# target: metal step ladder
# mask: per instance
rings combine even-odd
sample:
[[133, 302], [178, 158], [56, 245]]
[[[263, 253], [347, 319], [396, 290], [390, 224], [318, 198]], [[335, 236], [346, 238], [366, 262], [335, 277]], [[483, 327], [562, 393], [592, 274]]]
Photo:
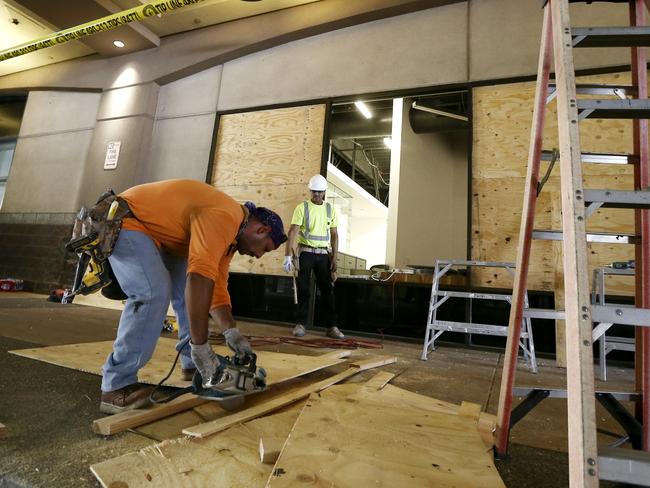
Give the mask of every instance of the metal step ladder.
[[[521, 416], [513, 416], [513, 392], [522, 318], [535, 315], [536, 311], [525, 310], [526, 288], [532, 238], [561, 240], [563, 249], [565, 311], [558, 311], [553, 315], [566, 321], [568, 426], [569, 430], [569, 481], [571, 487], [598, 487], [599, 478], [626, 482], [642, 480], [645, 486], [650, 486], [650, 477], [642, 477], [650, 466], [650, 330], [650, 209], [647, 191], [650, 187], [648, 124], [650, 109], [647, 93], [647, 61], [642, 47], [650, 46], [650, 28], [645, 26], [646, 0], [629, 0], [631, 27], [571, 27], [568, 0], [548, 0], [545, 5], [528, 163], [516, 264], [516, 272], [497, 418], [496, 456], [506, 456], [510, 429]], [[637, 345], [637, 388], [640, 394], [635, 418], [622, 407], [614, 396], [597, 397], [594, 384], [593, 343], [613, 323], [640, 326]], [[589, 242], [634, 243], [637, 272], [636, 308], [590, 303], [587, 243]], [[533, 231], [537, 197], [546, 178], [540, 179], [540, 163], [542, 159], [553, 160], [553, 155], [542, 151], [546, 105], [550, 99], [557, 103], [562, 206], [562, 231]], [[632, 87], [606, 87], [576, 84], [572, 48], [602, 48], [632, 46]], [[579, 123], [586, 118], [613, 118], [634, 119], [634, 155], [582, 153], [580, 148]], [[595, 403], [597, 398], [611, 407], [610, 413], [622, 424], [636, 433], [633, 456], [621, 449], [599, 453], [596, 435]], [[582, 163], [609, 164], [634, 164], [635, 191], [587, 190], [583, 188]], [[586, 232], [586, 220], [597, 208], [631, 208], [636, 213], [635, 235], [616, 235]], [[527, 402], [533, 406], [544, 398], [544, 394], [531, 392]], [[549, 84], [552, 63], [555, 73], [554, 85]], [[579, 98], [586, 94], [613, 98]], [[537, 392], [546, 390], [536, 386]]]
[[[635, 342], [634, 338], [606, 335], [607, 330], [603, 330], [601, 335], [597, 339], [599, 343], [599, 364], [600, 380], [607, 381], [607, 373], [606, 358], [609, 353], [616, 350], [635, 352]], [[620, 269], [608, 267], [601, 267], [593, 270], [592, 291], [591, 303], [595, 305], [606, 305], [606, 276], [626, 276], [634, 278], [635, 274], [635, 269]], [[626, 305], [617, 305], [623, 307]]]
[[[467, 269], [474, 267], [481, 267], [504, 268], [510, 275], [514, 276], [514, 263], [476, 261], [458, 260], [436, 260], [432, 285], [430, 303], [422, 355], [420, 359], [426, 361], [429, 351], [435, 351], [435, 341], [445, 332], [455, 332], [469, 334], [499, 336], [507, 337], [508, 333], [508, 326], [502, 325], [476, 323], [472, 321], [471, 302], [475, 300], [486, 300], [511, 302], [511, 294], [487, 293], [464, 291], [446, 291], [440, 290], [440, 280], [451, 270], [456, 267], [463, 267]], [[468, 322], [438, 320], [437, 314], [441, 306], [445, 304], [451, 298], [462, 298], [470, 301]], [[533, 373], [537, 373], [537, 366], [531, 321], [529, 317], [524, 317], [521, 324], [522, 328], [519, 344], [526, 362]], [[526, 296], [525, 301], [527, 307], [529, 302]]]

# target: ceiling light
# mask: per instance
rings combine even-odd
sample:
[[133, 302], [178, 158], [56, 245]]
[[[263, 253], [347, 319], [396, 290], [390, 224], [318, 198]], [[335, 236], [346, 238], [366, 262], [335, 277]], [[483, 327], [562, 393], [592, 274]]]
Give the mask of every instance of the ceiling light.
[[392, 138], [390, 137], [384, 137], [383, 140], [384, 144], [390, 149], [392, 150]]
[[360, 101], [355, 101], [354, 103], [358, 110], [368, 119], [372, 118], [372, 114], [367, 106], [364, 102]]
[[120, 48], [122, 48], [126, 45], [125, 44], [123, 41], [119, 40], [114, 40], [113, 43], [114, 46]]

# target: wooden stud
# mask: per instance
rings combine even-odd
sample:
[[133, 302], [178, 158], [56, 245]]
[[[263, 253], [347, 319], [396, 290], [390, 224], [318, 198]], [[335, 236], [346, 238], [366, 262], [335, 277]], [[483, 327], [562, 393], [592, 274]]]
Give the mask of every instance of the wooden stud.
[[94, 433], [104, 435], [112, 435], [116, 433], [125, 431], [132, 428], [167, 417], [176, 413], [184, 411], [199, 406], [207, 401], [189, 393], [187, 393], [165, 404], [155, 405], [147, 409], [138, 409], [122, 412], [117, 414], [94, 420], [92, 424], [92, 429]]
[[569, 7], [567, 0], [552, 0], [550, 4], [552, 15], [556, 86], [558, 91], [557, 102], [563, 222], [563, 254], [565, 293], [565, 306], [569, 448], [569, 481], [571, 487], [598, 487], [598, 475], [592, 339], [592, 324], [590, 306], [581, 154]]
[[390, 364], [389, 359], [395, 362], [396, 358], [392, 358], [372, 359], [353, 363], [350, 368], [341, 373], [309, 386], [293, 391], [289, 392], [285, 395], [278, 397], [259, 405], [233, 413], [232, 415], [183, 430], [184, 434], [194, 437], [206, 437], [221, 431], [233, 425], [248, 421], [260, 416], [268, 413], [307, 397], [312, 393], [321, 391], [362, 371], [386, 364]]
[[505, 456], [508, 443], [510, 417], [512, 406], [512, 392], [516, 370], [527, 283], [534, 219], [537, 197], [537, 184], [539, 175], [548, 84], [552, 54], [550, 41], [552, 32], [551, 18], [549, 9], [545, 7], [542, 31], [542, 48], [540, 52], [532, 128], [525, 188], [524, 193], [524, 207], [522, 212], [516, 263], [516, 272], [509, 319], [508, 332], [498, 408], [497, 452]]

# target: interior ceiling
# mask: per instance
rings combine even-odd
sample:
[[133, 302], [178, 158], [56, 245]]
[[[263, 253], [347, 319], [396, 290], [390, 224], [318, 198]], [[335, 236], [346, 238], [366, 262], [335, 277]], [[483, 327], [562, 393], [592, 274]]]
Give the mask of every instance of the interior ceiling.
[[[329, 131], [332, 148], [331, 162], [376, 198], [385, 203], [390, 182], [390, 166], [391, 150], [383, 140], [392, 137], [392, 121], [393, 99], [364, 101], [373, 116], [369, 119], [365, 118], [352, 101], [333, 105]], [[406, 100], [409, 104], [415, 102], [421, 106], [432, 108], [452, 114], [464, 116], [468, 116], [467, 91], [462, 90], [452, 92], [422, 95], [411, 97]], [[466, 130], [465, 124], [455, 119], [419, 110], [409, 109], [409, 122], [416, 133]], [[417, 127], [413, 126], [414, 118], [417, 119]]]
[[[173, 10], [163, 15], [150, 17], [141, 22], [133, 22], [105, 32], [100, 33], [26, 55], [0, 62], [0, 76], [78, 57], [96, 53], [108, 57], [155, 47], [160, 44], [160, 38], [208, 26], [306, 4], [320, 0], [269, 0], [253, 1], [231, 0], [207, 0], [202, 3]], [[0, 50], [4, 50], [50, 34], [54, 32], [79, 25], [114, 13], [144, 4], [148, 0], [0, 0]], [[116, 48], [113, 43], [117, 38], [125, 43], [124, 48]]]

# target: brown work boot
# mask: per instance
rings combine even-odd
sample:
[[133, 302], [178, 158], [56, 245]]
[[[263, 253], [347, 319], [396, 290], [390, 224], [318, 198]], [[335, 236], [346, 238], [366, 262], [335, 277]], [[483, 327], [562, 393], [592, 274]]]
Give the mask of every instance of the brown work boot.
[[184, 381], [192, 381], [193, 379], [194, 373], [196, 372], [196, 368], [191, 368], [185, 369], [187, 368], [182, 368], [181, 371], [181, 379]]
[[131, 384], [120, 389], [109, 392], [102, 392], [100, 407], [100, 412], [108, 414], [113, 414], [133, 409], [144, 407], [150, 404], [149, 397], [154, 387], [135, 384]]

